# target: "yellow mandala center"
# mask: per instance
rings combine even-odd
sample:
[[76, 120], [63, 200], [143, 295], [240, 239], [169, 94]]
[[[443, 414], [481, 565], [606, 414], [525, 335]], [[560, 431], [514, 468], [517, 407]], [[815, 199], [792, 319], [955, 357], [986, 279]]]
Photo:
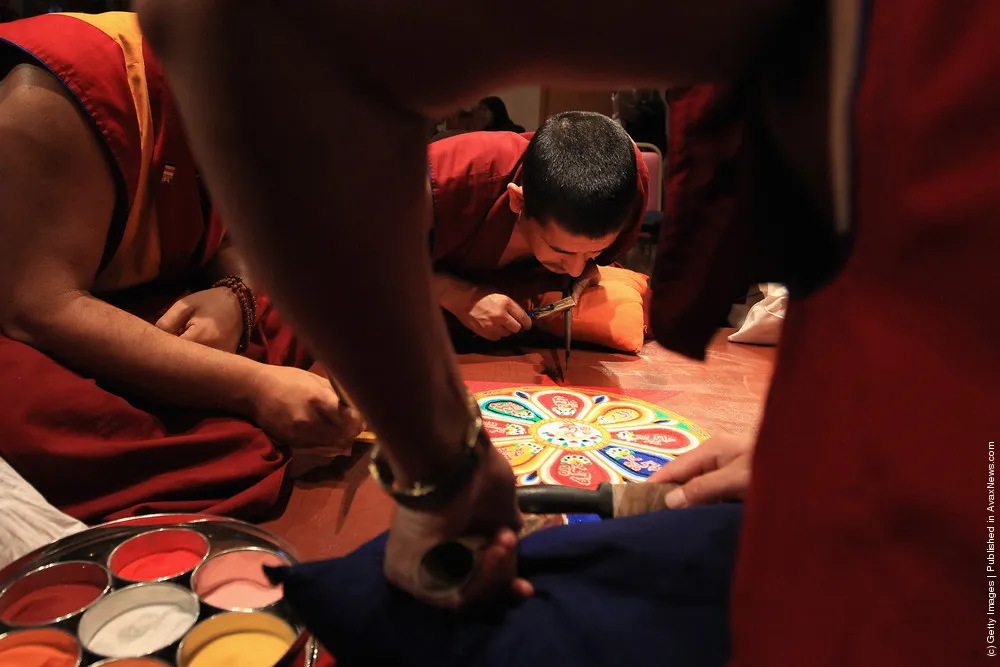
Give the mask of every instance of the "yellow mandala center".
[[607, 431], [598, 425], [572, 419], [548, 420], [535, 423], [531, 428], [531, 435], [534, 442], [547, 447], [557, 447], [563, 449], [577, 451], [585, 451], [602, 447], [610, 443], [611, 437]]

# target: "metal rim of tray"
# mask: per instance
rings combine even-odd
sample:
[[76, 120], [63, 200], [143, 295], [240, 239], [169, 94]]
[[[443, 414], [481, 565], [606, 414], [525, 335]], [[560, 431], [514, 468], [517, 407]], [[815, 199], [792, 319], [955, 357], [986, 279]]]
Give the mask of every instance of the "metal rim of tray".
[[[40, 561], [54, 562], [63, 556], [120, 535], [124, 537], [138, 528], [162, 528], [195, 524], [215, 524], [249, 534], [271, 546], [286, 556], [293, 565], [300, 562], [293, 547], [285, 540], [256, 525], [237, 519], [212, 515], [189, 513], [159, 513], [119, 519], [96, 525], [80, 532], [62, 538], [28, 553], [0, 570], [0, 590], [4, 589], [17, 578], [38, 566]], [[299, 636], [305, 640], [292, 648], [301, 652], [304, 658], [302, 667], [314, 667], [319, 657], [319, 645], [309, 633], [303, 630]]]

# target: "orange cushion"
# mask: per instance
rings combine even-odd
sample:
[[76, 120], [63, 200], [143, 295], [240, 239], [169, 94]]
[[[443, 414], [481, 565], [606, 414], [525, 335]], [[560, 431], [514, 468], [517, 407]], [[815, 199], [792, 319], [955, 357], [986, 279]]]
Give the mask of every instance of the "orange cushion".
[[[577, 341], [601, 345], [617, 350], [637, 354], [641, 351], [645, 338], [644, 297], [648, 289], [648, 276], [623, 268], [601, 266], [599, 270], [601, 277], [600, 284], [586, 289], [572, 312], [572, 339]], [[564, 329], [564, 317], [558, 314], [550, 317], [535, 320], [534, 329], [550, 333], [562, 338]], [[549, 292], [528, 301], [528, 309], [549, 304], [561, 298], [561, 292]]]

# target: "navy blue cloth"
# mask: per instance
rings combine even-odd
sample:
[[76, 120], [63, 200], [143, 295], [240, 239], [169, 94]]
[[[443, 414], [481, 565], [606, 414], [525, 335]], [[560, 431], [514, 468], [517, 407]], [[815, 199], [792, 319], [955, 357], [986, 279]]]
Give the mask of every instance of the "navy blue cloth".
[[664, 511], [626, 519], [564, 526], [539, 531], [521, 541], [518, 571], [533, 583], [537, 595], [526, 601], [502, 605], [473, 615], [429, 608], [389, 585], [382, 572], [385, 534], [345, 557], [269, 571], [272, 578], [283, 583], [287, 600], [309, 629], [336, 658], [338, 666], [371, 665], [488, 667], [493, 666], [609, 666], [724, 667], [729, 655], [728, 600], [742, 512], [738, 503], [673, 511]]

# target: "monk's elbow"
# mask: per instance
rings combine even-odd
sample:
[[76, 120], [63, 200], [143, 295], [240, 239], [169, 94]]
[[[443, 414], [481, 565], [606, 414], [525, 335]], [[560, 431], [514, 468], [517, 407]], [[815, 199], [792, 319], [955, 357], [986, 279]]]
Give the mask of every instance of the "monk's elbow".
[[0, 311], [0, 332], [9, 339], [40, 349], [53, 337], [53, 332], [58, 328], [60, 323], [73, 316], [70, 312], [76, 302], [83, 294], [76, 291], [61, 294], [57, 296], [43, 297], [34, 296], [5, 299]]
[[36, 338], [32, 333], [35, 328], [30, 317], [25, 317], [22, 313], [16, 312], [8, 312], [5, 310], [0, 318], [0, 331], [6, 337], [12, 340], [33, 346]]

